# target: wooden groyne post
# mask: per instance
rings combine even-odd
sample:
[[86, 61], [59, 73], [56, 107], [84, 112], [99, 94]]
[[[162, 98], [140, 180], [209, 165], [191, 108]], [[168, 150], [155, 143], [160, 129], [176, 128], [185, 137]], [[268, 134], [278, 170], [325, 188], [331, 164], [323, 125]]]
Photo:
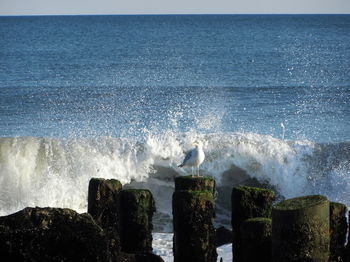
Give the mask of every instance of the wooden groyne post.
[[289, 199], [281, 202], [274, 206], [272, 212], [272, 253], [273, 261], [277, 262], [290, 261], [308, 261], [313, 262], [328, 261], [330, 248], [330, 204], [326, 197], [318, 195]]
[[240, 243], [240, 247], [239, 251], [240, 253], [239, 258], [240, 256], [241, 261], [252, 261], [267, 262], [271, 262], [271, 240], [272, 226], [272, 222], [270, 218], [259, 217], [245, 220], [242, 224], [240, 228], [241, 235]]
[[348, 227], [348, 223], [346, 215], [347, 211], [347, 208], [345, 204], [334, 202], [330, 202], [330, 261], [345, 261], [346, 250], [345, 245]]
[[[232, 250], [233, 248], [233, 261], [237, 262], [244, 261], [241, 255], [242, 251], [241, 249], [242, 247], [241, 226], [244, 221], [248, 219], [260, 217], [271, 218], [272, 205], [275, 198], [275, 193], [271, 190], [261, 188], [244, 186], [233, 187], [231, 196], [232, 212], [232, 217], [233, 241]], [[250, 252], [254, 252], [253, 248]]]
[[152, 194], [149, 190], [141, 189], [128, 189], [120, 191], [120, 204], [121, 224], [121, 228], [120, 230], [121, 234], [122, 250], [123, 252], [139, 254], [140, 253], [148, 253], [152, 252], [152, 233], [153, 225], [152, 220], [155, 210], [155, 203]]
[[208, 177], [196, 177], [186, 176], [184, 177], [179, 177], [175, 179], [175, 191], [173, 195], [173, 214], [174, 236], [173, 246], [174, 256], [174, 262], [181, 262], [185, 261], [198, 262], [217, 262], [215, 230], [213, 223], [215, 215], [214, 192], [215, 194], [215, 180]]
[[114, 179], [92, 178], [89, 183], [88, 200], [88, 211], [94, 219], [97, 224], [102, 228], [108, 237], [110, 251], [114, 253], [114, 257], [124, 258], [120, 261], [134, 261], [137, 257], [141, 261], [140, 259], [154, 259], [151, 261], [162, 261], [160, 257], [152, 254], [152, 231], [153, 227], [152, 218], [155, 211], [155, 203], [152, 195], [149, 190], [139, 189], [130, 189], [122, 190], [122, 186], [120, 182]]
[[110, 249], [118, 253], [120, 250], [121, 243], [120, 242], [120, 232], [119, 197], [119, 193], [122, 189], [122, 185], [119, 181], [114, 179], [92, 178], [89, 183], [88, 194], [88, 213], [92, 216], [95, 221], [106, 233], [110, 241]]

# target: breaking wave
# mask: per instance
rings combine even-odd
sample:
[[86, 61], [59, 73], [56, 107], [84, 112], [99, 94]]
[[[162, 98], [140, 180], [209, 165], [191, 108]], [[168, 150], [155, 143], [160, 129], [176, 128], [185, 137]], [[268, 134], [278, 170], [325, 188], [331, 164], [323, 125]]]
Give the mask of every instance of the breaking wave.
[[309, 141], [295, 141], [278, 139], [271, 136], [251, 133], [223, 133], [199, 134], [194, 132], [180, 133], [167, 132], [163, 134], [153, 135], [149, 134], [143, 137], [116, 138], [110, 137], [67, 139], [31, 137], [18, 137], [0, 138], [0, 215], [8, 214], [28, 206], [43, 206], [66, 207], [82, 212], [86, 212], [88, 182], [93, 177], [114, 178], [119, 180], [126, 186], [137, 186], [151, 189], [156, 199], [158, 212], [171, 215], [171, 197], [174, 177], [187, 174], [191, 171], [177, 167], [194, 140], [199, 139], [203, 141], [206, 155], [206, 159], [201, 168], [200, 173], [216, 178], [219, 188], [227, 188], [228, 191], [218, 190], [222, 197], [221, 202], [229, 202], [229, 190], [232, 186], [252, 179], [275, 189], [281, 197], [287, 198], [308, 194], [324, 194], [331, 200], [350, 204], [350, 163], [350, 142], [331, 144], [319, 144]]

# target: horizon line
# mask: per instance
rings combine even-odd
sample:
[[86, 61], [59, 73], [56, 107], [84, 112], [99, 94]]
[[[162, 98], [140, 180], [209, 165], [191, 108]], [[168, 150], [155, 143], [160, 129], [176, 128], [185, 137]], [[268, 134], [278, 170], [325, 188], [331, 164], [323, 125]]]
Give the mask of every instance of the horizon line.
[[312, 15], [324, 15], [329, 16], [338, 15], [345, 16], [350, 15], [350, 13], [132, 13], [110, 14], [98, 14], [89, 13], [85, 14], [0, 14], [0, 17], [22, 17], [45, 16], [191, 16], [212, 16], [210, 15], [217, 16], [231, 16], [229, 15], [235, 16], [239, 16], [262, 15], [272, 15], [270, 16], [277, 15], [286, 16], [290, 15], [295, 16], [299, 15], [303, 16]]

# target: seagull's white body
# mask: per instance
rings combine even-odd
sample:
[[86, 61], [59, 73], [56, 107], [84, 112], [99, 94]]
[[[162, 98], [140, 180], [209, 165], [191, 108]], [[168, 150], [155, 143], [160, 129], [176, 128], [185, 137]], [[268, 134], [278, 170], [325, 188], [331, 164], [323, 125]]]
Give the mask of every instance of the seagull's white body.
[[[195, 148], [188, 152], [185, 157], [184, 161], [178, 166], [181, 167], [187, 166], [190, 167], [196, 167], [197, 169], [197, 174], [199, 177], [199, 167], [203, 162], [205, 158], [205, 155], [203, 150], [203, 146], [201, 142], [196, 142], [198, 143], [194, 143]], [[193, 174], [193, 169], [192, 171], [192, 176]]]

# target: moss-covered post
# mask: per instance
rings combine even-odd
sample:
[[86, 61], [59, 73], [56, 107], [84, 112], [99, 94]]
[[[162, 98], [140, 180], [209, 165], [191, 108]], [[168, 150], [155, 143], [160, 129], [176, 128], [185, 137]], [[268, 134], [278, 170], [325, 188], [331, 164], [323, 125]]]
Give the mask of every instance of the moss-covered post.
[[245, 220], [241, 225], [240, 229], [241, 233], [241, 238], [240, 257], [241, 261], [252, 261], [267, 262], [271, 262], [271, 241], [272, 227], [272, 223], [270, 218], [265, 218], [259, 217]]
[[334, 202], [330, 202], [330, 261], [345, 261], [345, 246], [347, 231], [347, 217], [346, 219], [347, 207], [343, 204]]
[[145, 253], [152, 252], [152, 232], [153, 226], [152, 222], [153, 214], [155, 211], [155, 204], [153, 196], [149, 190], [139, 189], [128, 189], [120, 191], [120, 201], [121, 223], [121, 233], [122, 251], [129, 253]]
[[212, 194], [215, 194], [216, 188], [216, 183], [214, 179], [210, 177], [200, 177], [184, 176], [180, 176], [182, 177], [177, 177], [175, 180], [175, 191], [183, 190], [202, 191], [209, 191], [214, 193]]
[[110, 246], [111, 250], [118, 252], [120, 251], [120, 234], [119, 230], [120, 220], [120, 216], [118, 210], [118, 195], [122, 187], [121, 183], [118, 180], [112, 179], [92, 178], [89, 183], [88, 194], [88, 212], [102, 229], [104, 229], [109, 238], [110, 242]]
[[253, 187], [243, 186], [233, 187], [231, 196], [232, 212], [232, 218], [233, 240], [233, 261], [237, 262], [242, 261], [240, 257], [241, 238], [240, 229], [242, 223], [247, 219], [259, 217], [263, 217], [270, 218], [271, 216], [272, 204], [275, 198], [275, 193], [271, 190]]
[[[105, 212], [112, 208], [115, 213], [118, 209], [118, 194], [122, 187], [121, 183], [117, 180], [113, 179], [93, 178], [89, 181], [88, 198], [88, 211], [96, 222], [100, 222], [104, 218]], [[116, 214], [110, 214], [114, 217]]]
[[173, 195], [173, 214], [174, 236], [173, 248], [174, 254], [174, 262], [181, 262], [185, 261], [198, 262], [217, 262], [215, 231], [213, 221], [215, 214], [214, 196], [215, 188], [215, 182], [212, 178], [204, 177], [180, 177], [175, 179], [176, 189]]
[[330, 241], [330, 218], [329, 214], [330, 208], [329, 202], [326, 197], [317, 195], [294, 198], [286, 200], [279, 203], [274, 206], [272, 212], [272, 251], [273, 261], [277, 262], [290, 261], [308, 261], [313, 262], [328, 261], [329, 257]]

